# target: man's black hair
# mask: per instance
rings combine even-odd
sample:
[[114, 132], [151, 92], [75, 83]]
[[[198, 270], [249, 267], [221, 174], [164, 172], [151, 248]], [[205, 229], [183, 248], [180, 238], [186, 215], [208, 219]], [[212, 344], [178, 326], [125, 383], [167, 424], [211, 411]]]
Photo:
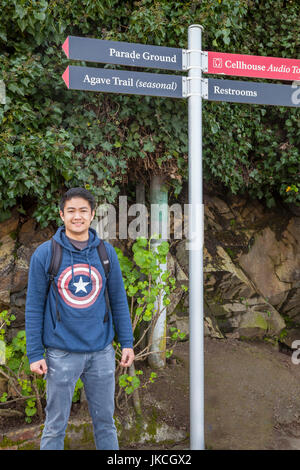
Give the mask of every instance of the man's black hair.
[[63, 213], [66, 201], [71, 199], [75, 197], [80, 197], [86, 200], [89, 204], [91, 208], [91, 211], [93, 211], [95, 207], [95, 201], [94, 197], [91, 192], [84, 188], [78, 187], [74, 187], [76, 188], [70, 188], [62, 197], [60, 201], [60, 209]]

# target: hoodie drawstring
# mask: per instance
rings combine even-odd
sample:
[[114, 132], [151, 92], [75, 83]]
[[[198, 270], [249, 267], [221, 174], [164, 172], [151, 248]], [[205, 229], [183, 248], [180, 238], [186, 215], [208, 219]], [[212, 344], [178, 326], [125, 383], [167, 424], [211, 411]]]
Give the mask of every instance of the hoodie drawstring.
[[[90, 249], [89, 247], [88, 249], [85, 253], [87, 261], [87, 263], [89, 267], [89, 279], [90, 277], [89, 284], [93, 283], [92, 282], [91, 265], [89, 257], [89, 253]], [[75, 281], [74, 268], [74, 263], [72, 250], [69, 250], [71, 259], [72, 278], [72, 280], [73, 285]]]
[[72, 275], [72, 282], [73, 284], [75, 280], [74, 277], [74, 264], [72, 250], [69, 250], [71, 259], [71, 263]]
[[89, 282], [91, 285], [92, 281], [91, 270], [91, 266], [89, 258], [88, 254], [89, 255], [90, 248], [88, 248], [88, 249], [85, 254], [86, 254], [87, 263], [89, 266], [89, 276], [90, 280]]

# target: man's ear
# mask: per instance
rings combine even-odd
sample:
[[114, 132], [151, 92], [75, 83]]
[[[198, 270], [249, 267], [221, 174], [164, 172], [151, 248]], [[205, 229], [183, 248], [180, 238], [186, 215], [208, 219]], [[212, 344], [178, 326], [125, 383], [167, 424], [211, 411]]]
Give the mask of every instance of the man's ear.
[[64, 221], [64, 216], [62, 211], [61, 210], [59, 211], [61, 219]]
[[94, 218], [95, 214], [95, 210], [93, 210], [91, 216], [91, 222]]

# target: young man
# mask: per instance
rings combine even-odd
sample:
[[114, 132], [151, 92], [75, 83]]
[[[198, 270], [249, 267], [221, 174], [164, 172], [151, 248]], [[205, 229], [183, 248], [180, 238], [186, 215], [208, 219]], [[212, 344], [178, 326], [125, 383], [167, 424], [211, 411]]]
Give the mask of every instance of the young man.
[[[104, 242], [110, 262], [110, 271], [107, 278], [97, 251], [97, 247], [100, 241], [95, 231], [90, 226], [94, 216], [94, 199], [90, 192], [82, 188], [72, 188], [63, 196], [60, 206], [60, 215], [64, 223], [57, 231], [53, 238], [62, 246], [62, 258], [60, 268], [47, 294], [49, 279], [48, 271], [51, 259], [51, 240], [40, 245], [32, 255], [29, 272], [25, 319], [27, 350], [31, 371], [45, 376], [47, 383], [47, 395], [46, 418], [40, 446], [40, 450], [62, 450], [75, 386], [79, 377], [83, 381], [93, 423], [96, 449], [118, 450], [118, 443], [114, 419], [115, 354], [112, 342], [115, 334], [114, 326], [122, 349], [121, 365], [128, 368], [134, 360], [132, 326], [121, 271], [115, 250], [109, 243]], [[112, 313], [107, 315], [105, 297], [106, 281]], [[46, 358], [43, 357], [46, 348]]]

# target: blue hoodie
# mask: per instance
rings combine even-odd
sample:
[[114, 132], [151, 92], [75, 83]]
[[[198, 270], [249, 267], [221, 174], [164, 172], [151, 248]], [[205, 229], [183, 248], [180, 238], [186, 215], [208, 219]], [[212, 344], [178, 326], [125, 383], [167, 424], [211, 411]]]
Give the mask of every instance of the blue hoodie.
[[[90, 352], [102, 350], [112, 341], [115, 335], [114, 326], [122, 348], [133, 348], [132, 328], [127, 298], [117, 255], [112, 245], [104, 241], [110, 261], [110, 270], [107, 282], [103, 267], [96, 248], [100, 242], [95, 230], [90, 228], [88, 246], [82, 250], [76, 249], [67, 238], [64, 226], [59, 228], [54, 236], [55, 240], [63, 247], [61, 265], [55, 280], [55, 287], [51, 285], [48, 297], [46, 296], [49, 280], [48, 271], [51, 259], [51, 240], [43, 243], [36, 249], [31, 258], [29, 273], [25, 315], [27, 354], [30, 364], [43, 358], [45, 348], [50, 347], [75, 352]], [[109, 316], [108, 321], [104, 321], [106, 311], [105, 292], [106, 281], [108, 284], [108, 290], [112, 312]]]

